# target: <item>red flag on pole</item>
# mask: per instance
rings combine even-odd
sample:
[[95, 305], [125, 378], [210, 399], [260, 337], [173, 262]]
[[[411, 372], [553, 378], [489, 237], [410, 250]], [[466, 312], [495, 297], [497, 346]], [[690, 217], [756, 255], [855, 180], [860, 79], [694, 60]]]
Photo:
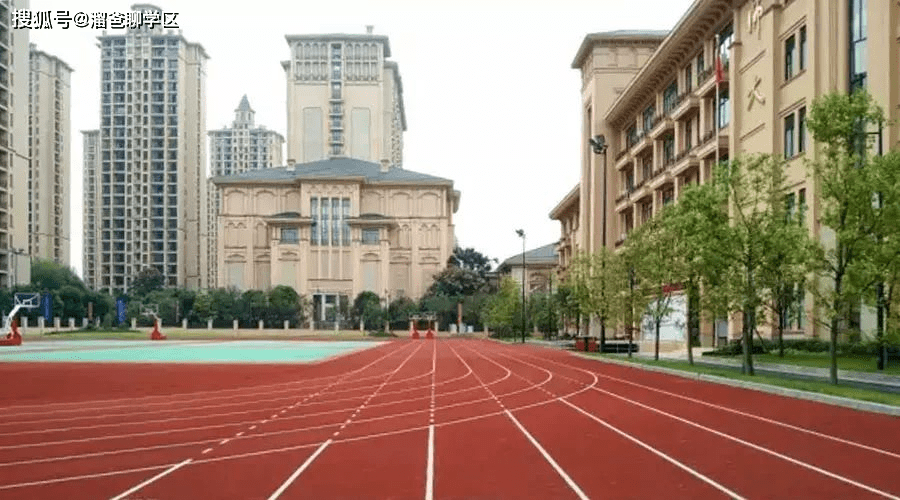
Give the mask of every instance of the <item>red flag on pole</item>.
[[716, 78], [716, 83], [718, 84], [724, 81], [724, 70], [721, 59], [721, 54], [717, 53], [716, 58], [716, 66], [715, 70]]

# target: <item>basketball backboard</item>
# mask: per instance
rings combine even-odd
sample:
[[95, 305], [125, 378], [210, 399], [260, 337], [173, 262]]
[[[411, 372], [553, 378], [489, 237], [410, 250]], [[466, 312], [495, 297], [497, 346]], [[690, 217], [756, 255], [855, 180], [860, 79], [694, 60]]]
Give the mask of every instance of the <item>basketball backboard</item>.
[[20, 308], [24, 308], [31, 309], [35, 308], [40, 307], [41, 303], [41, 295], [38, 293], [16, 293], [14, 296], [14, 306], [20, 306]]

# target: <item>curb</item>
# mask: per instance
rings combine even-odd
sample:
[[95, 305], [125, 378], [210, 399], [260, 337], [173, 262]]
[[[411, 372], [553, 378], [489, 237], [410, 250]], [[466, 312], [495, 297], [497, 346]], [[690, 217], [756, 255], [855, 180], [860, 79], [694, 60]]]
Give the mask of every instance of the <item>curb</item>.
[[701, 373], [690, 372], [664, 367], [631, 362], [608, 358], [600, 358], [583, 354], [578, 352], [572, 352], [575, 356], [600, 362], [608, 362], [614, 364], [664, 373], [671, 375], [752, 390], [801, 399], [859, 410], [890, 415], [900, 417], [900, 407], [830, 395], [775, 386], [755, 382], [751, 382]]

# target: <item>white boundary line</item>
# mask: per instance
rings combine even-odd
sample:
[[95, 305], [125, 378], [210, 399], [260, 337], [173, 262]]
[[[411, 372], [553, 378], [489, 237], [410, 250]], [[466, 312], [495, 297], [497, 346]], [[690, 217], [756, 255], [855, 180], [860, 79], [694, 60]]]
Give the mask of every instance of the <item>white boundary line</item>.
[[418, 344], [413, 351], [397, 368], [393, 370], [376, 390], [372, 392], [368, 399], [357, 408], [353, 415], [348, 418], [342, 425], [340, 429], [334, 433], [332, 437], [326, 441], [293, 473], [288, 478], [277, 490], [270, 495], [269, 500], [276, 500], [300, 475], [304, 471], [309, 467], [318, 455], [322, 453], [340, 433], [354, 418], [381, 389], [388, 384], [389, 380], [401, 370], [406, 364], [420, 349], [423, 344]]
[[[883, 497], [895, 500], [900, 500], [899, 497], [816, 466], [764, 447], [691, 421], [651, 406], [594, 386], [592, 390], [605, 394], [650, 411], [670, 418], [729, 440], [796, 465], [859, 488]], [[588, 370], [578, 368], [582, 371], [592, 373]]]
[[[493, 398], [504, 411], [506, 416], [511, 420], [541, 454], [544, 458], [577, 496], [582, 500], [589, 500], [589, 498], [574, 481], [559, 465], [553, 458], [504, 405], [491, 390], [491, 389], [484, 385], [477, 373], [473, 371], [473, 375], [478, 379], [482, 386]], [[469, 366], [468, 364], [451, 345], [449, 347], [453, 352], [465, 365]], [[508, 371], [508, 368], [496, 364], [502, 368]], [[552, 378], [552, 373], [549, 377]]]
[[177, 464], [128, 490], [112, 498], [111, 500], [120, 500], [141, 489], [145, 486], [163, 477], [188, 464], [193, 460], [187, 459]]
[[426, 477], [425, 500], [433, 500], [434, 494], [434, 442], [435, 434], [434, 421], [435, 411], [436, 365], [437, 353], [436, 355], [437, 339], [432, 340], [433, 345], [432, 360], [432, 375], [430, 401], [427, 450], [426, 469]]
[[[591, 413], [581, 408], [562, 397], [559, 401], [588, 417], [603, 426], [639, 446], [674, 465], [736, 500], [744, 500], [744, 498], [730, 489], [705, 475], [642, 441], [603, 420]], [[519, 359], [501, 352], [497, 352], [497, 354], [509, 359], [532, 367], [541, 370], [549, 372], [547, 369]], [[596, 390], [597, 376], [593, 373], [594, 382], [590, 387]], [[488, 358], [480, 353], [476, 353], [490, 361], [501, 366], [503, 366], [495, 361]], [[569, 379], [574, 382], [579, 383], [573, 379], [560, 374], [560, 377]]]

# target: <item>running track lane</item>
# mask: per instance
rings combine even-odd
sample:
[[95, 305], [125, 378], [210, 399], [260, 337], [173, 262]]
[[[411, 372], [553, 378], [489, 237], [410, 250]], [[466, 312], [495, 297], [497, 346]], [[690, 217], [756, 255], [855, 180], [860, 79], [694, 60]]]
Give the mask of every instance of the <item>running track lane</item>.
[[[28, 473], [46, 476], [37, 481], [8, 474], [0, 467], [0, 496], [12, 498], [56, 498], [60, 497], [79, 498], [112, 497], [164, 471], [174, 472], [176, 467], [184, 467], [183, 461], [190, 459], [193, 466], [210, 464], [235, 463], [245, 452], [240, 449], [250, 447], [258, 453], [253, 439], [244, 439], [234, 434], [241, 429], [232, 426], [213, 434], [216, 442], [221, 446], [232, 440], [240, 442], [229, 456], [210, 456], [203, 452], [216, 443], [197, 443], [191, 452], [176, 448], [159, 452], [140, 454], [143, 464], [126, 463], [137, 467], [128, 467], [120, 463], [122, 456], [107, 456], [92, 460], [68, 462], [54, 462], [31, 465]], [[349, 365], [341, 359], [339, 364], [356, 370], [345, 370], [341, 377], [356, 376], [359, 381], [350, 381], [347, 385], [371, 383], [372, 378], [381, 378], [416, 347], [410, 343], [392, 343], [388, 349], [380, 348], [361, 352], [352, 357], [357, 360]], [[282, 439], [278, 440], [277, 446], [262, 446], [267, 455], [294, 456], [308, 452], [302, 442]], [[122, 443], [119, 448], [135, 448], [150, 444], [144, 436], [133, 436], [128, 445]], [[85, 451], [71, 445], [61, 444], [54, 447], [54, 452], [63, 455]], [[233, 470], [240, 470], [251, 478], [255, 475], [251, 467], [237, 467], [221, 475], [226, 478], [239, 477]], [[180, 436], [180, 441], [195, 441], [199, 438], [209, 436], [194, 432]], [[94, 471], [87, 473], [83, 468], [85, 463], [95, 465]], [[164, 436], [172, 433], [161, 427], [156, 434]], [[265, 469], [258, 473], [265, 476], [271, 475], [273, 471]], [[188, 484], [185, 492], [194, 491], [195, 484]], [[119, 405], [128, 401], [116, 400], [114, 404]], [[318, 406], [315, 411], [322, 412], [325, 408]], [[261, 421], [250, 427], [256, 428], [261, 425]], [[9, 489], [9, 484], [21, 486]], [[326, 369], [324, 373], [330, 374], [334, 371]], [[244, 424], [245, 432], [251, 433]], [[332, 384], [340, 382], [338, 377]], [[169, 455], [159, 455], [168, 451]]]
[[[590, 392], [572, 397], [569, 401], [638, 437], [656, 443], [660, 449], [726, 483], [750, 497], [771, 496], [773, 491], [787, 498], [894, 498], [899, 487], [894, 472], [900, 464], [900, 455], [868, 449], [742, 415], [738, 415], [683, 399], [675, 391], [667, 394], [623, 383], [625, 378], [613, 382], [607, 377], [600, 376], [601, 383]], [[530, 361], [558, 370], [566, 365], [533, 356]], [[799, 401], [775, 396], [770, 398], [769, 405], [790, 406]], [[653, 383], [667, 382], [671, 385], [679, 385], [683, 379], [653, 377]], [[854, 419], [869, 417], [879, 420], [881, 416], [852, 411]], [[593, 372], [602, 375], [607, 365], [592, 363]], [[522, 357], [523, 352], [504, 349], [506, 356]], [[820, 404], [818, 409], [826, 415], [833, 408]], [[687, 381], [692, 385], [705, 386], [710, 384]], [[761, 474], [765, 474], [766, 482], [758, 481]], [[717, 453], [697, 452], [712, 449]], [[735, 391], [738, 395], [753, 391]]]
[[[243, 475], [246, 481], [282, 482], [290, 474], [248, 464], [275, 463], [287, 457], [293, 467], [314, 457], [297, 480], [330, 476], [349, 477], [329, 464], [346, 445], [351, 460], [377, 453], [371, 462], [381, 469], [360, 469], [353, 478], [369, 482], [369, 497], [404, 496], [429, 498], [429, 487], [435, 498], [466, 496], [552, 498], [591, 497], [656, 496], [703, 498], [733, 490], [746, 498], [891, 497], [900, 455], [893, 452], [900, 420], [816, 404], [817, 419], [802, 414], [809, 402], [729, 388], [584, 360], [556, 351], [482, 341], [394, 342], [382, 363], [341, 382], [340, 371], [330, 367], [331, 380], [295, 378], [299, 400], [271, 417], [270, 421], [188, 462], [183, 447], [157, 467], [128, 472], [113, 455], [101, 471], [122, 473], [24, 488], [0, 489], [3, 498], [67, 497], [72, 498], [106, 497], [149, 481], [150, 485], [169, 484], [179, 496], [197, 485], [189, 482], [178, 486], [170, 481], [208, 465], [221, 465], [215, 476]], [[410, 472], [384, 465], [411, 456], [422, 470], [401, 489], [370, 475], [396, 477]], [[203, 493], [237, 498], [269, 496], [267, 488], [242, 491], [214, 481]], [[433, 483], [429, 483], [427, 446], [431, 413], [435, 414]], [[346, 423], [341, 439], [322, 449], [321, 431]], [[350, 364], [357, 368], [377, 357], [367, 354]], [[498, 455], [478, 463], [479, 453], [492, 451]], [[11, 483], [0, 465], [0, 488]], [[854, 427], [833, 429], [838, 419]], [[60, 466], [35, 465], [35, 469], [60, 470]], [[141, 488], [133, 497], [146, 497], [151, 490]], [[310, 491], [303, 486], [285, 498]], [[413, 370], [423, 359], [434, 364]], [[104, 405], [91, 406], [99, 415]], [[325, 492], [338, 492], [327, 484]]]

